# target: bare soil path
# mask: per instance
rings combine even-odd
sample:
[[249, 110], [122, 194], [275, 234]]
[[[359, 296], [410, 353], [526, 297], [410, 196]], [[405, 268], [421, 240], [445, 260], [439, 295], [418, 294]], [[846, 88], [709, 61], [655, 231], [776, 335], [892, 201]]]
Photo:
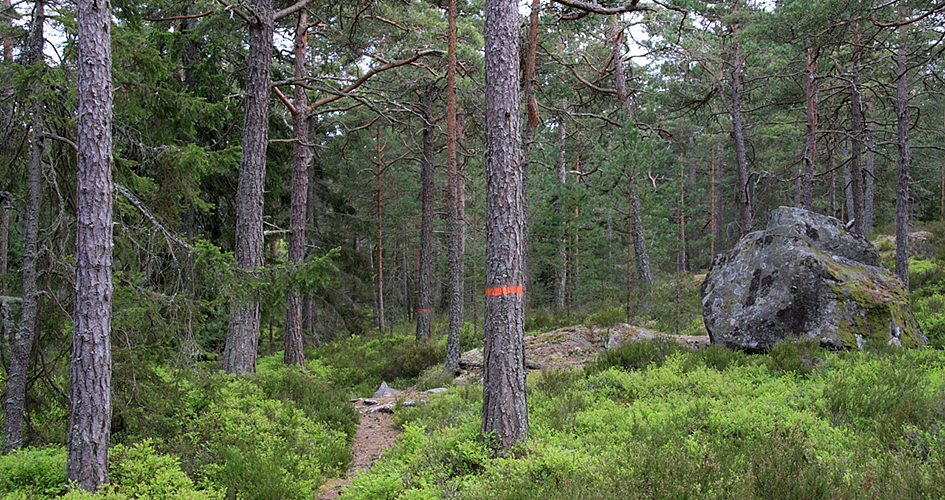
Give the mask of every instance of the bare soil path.
[[370, 398], [379, 404], [373, 405], [365, 405], [364, 400], [356, 401], [355, 406], [360, 414], [360, 423], [351, 450], [354, 458], [348, 473], [345, 478], [334, 478], [321, 487], [318, 500], [332, 500], [342, 497], [345, 489], [353, 484], [352, 479], [364, 471], [370, 470], [371, 466], [382, 456], [384, 452], [393, 446], [398, 432], [393, 425], [393, 417], [390, 412], [374, 411], [380, 406], [393, 403], [396, 398]]

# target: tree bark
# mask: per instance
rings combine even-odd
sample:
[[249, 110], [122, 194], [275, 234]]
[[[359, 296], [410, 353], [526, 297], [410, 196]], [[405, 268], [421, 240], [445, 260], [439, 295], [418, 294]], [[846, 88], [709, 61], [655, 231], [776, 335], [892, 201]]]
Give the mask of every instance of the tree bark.
[[[298, 271], [304, 261], [306, 218], [307, 220], [308, 174], [308, 166], [310, 158], [310, 150], [307, 145], [309, 128], [307, 92], [304, 86], [299, 84], [294, 87], [293, 144], [292, 189], [291, 188], [288, 258], [289, 263]], [[284, 332], [284, 363], [294, 364], [304, 368], [304, 356], [302, 330], [302, 299], [296, 286], [289, 289]], [[295, 34], [294, 53], [295, 59], [294, 64], [295, 78], [302, 82], [307, 72], [307, 15], [303, 10], [299, 15]]]
[[816, 157], [816, 145], [818, 130], [818, 117], [819, 113], [817, 76], [819, 49], [813, 48], [806, 51], [806, 74], [807, 78], [806, 95], [807, 127], [807, 138], [803, 158], [804, 167], [802, 187], [802, 200], [801, 207], [807, 210], [811, 210]]
[[[38, 306], [37, 273], [39, 219], [42, 202], [43, 186], [43, 158], [45, 150], [44, 139], [43, 108], [39, 78], [33, 85], [31, 100], [32, 110], [30, 136], [29, 193], [25, 213], [23, 243], [22, 276], [23, 282], [20, 326], [10, 334], [10, 359], [5, 406], [5, 430], [4, 449], [8, 451], [20, 448], [23, 444], [23, 428], [29, 360], [35, 332]], [[41, 0], [35, 3], [27, 50], [26, 65], [31, 66], [42, 64], [43, 60], [45, 9], [45, 2]], [[6, 241], [4, 241], [3, 258], [0, 274], [6, 273]], [[5, 218], [6, 210], [2, 208]]]
[[752, 230], [753, 219], [749, 189], [749, 177], [744, 132], [744, 127], [742, 119], [742, 80], [743, 62], [741, 54], [741, 44], [736, 41], [734, 51], [731, 86], [732, 94], [730, 106], [730, 113], [732, 120], [734, 145], [736, 154], [736, 164], [739, 183], [739, 220], [740, 234], [743, 235]]
[[[4, 192], [0, 196], [0, 275], [6, 274], [8, 266], [9, 232], [10, 226], [10, 209], [9, 202]], [[4, 282], [0, 282], [0, 295], [6, 295], [6, 290]]]
[[[875, 137], [875, 120], [873, 120], [871, 115], [867, 115], [866, 134], [865, 176], [864, 206], [864, 227], [867, 235], [872, 232], [874, 224], [875, 180], [875, 152], [876, 148]], [[867, 110], [872, 113], [874, 108], [871, 100], [867, 100]]]
[[460, 134], [457, 117], [456, 73], [457, 65], [457, 0], [449, 0], [448, 13], [448, 50], [446, 95], [447, 103], [446, 119], [447, 123], [447, 163], [448, 185], [447, 197], [448, 223], [449, 319], [445, 372], [456, 373], [459, 369], [461, 330], [464, 323], [465, 223], [464, 176], [457, 159], [457, 144]]
[[854, 32], [854, 61], [850, 100], [851, 115], [850, 122], [851, 129], [850, 172], [850, 185], [852, 206], [850, 216], [854, 222], [853, 232], [862, 236], [866, 236], [865, 223], [865, 218], [863, 214], [863, 176], [861, 159], [863, 126], [862, 121], [862, 108], [860, 86], [860, 54], [858, 33]]
[[526, 224], [524, 190], [524, 176], [519, 117], [519, 31], [517, 2], [513, 0], [486, 0], [484, 26], [486, 125], [489, 152], [486, 165], [487, 207], [486, 295], [482, 432], [496, 452], [505, 453], [528, 437], [528, 415], [525, 380], [524, 336]]
[[[253, 0], [249, 26], [249, 52], [247, 58], [247, 75], [244, 102], [244, 118], [242, 136], [243, 159], [241, 163], [238, 181], [236, 243], [235, 249], [236, 267], [250, 274], [264, 264], [263, 197], [268, 139], [269, 97], [270, 93], [273, 34], [273, 0]], [[255, 372], [260, 324], [260, 310], [258, 298], [250, 297], [239, 297], [234, 299], [232, 316], [229, 325], [226, 343], [221, 363], [224, 371], [231, 374], [247, 374]]]
[[[628, 176], [629, 193], [628, 198], [628, 216], [630, 236], [630, 244], [633, 250], [635, 274], [628, 282], [645, 292], [652, 286], [653, 280], [646, 244], [642, 215], [641, 201], [635, 185], [636, 178], [634, 165], [629, 165], [631, 170]], [[623, 54], [622, 50], [618, 16], [613, 16], [611, 23], [611, 36], [613, 56], [615, 67], [615, 85], [618, 99], [624, 110], [624, 120], [629, 123], [632, 119], [632, 109], [627, 88], [625, 74], [622, 61]], [[628, 266], [628, 273], [632, 272]]]
[[895, 221], [896, 245], [896, 274], [902, 282], [907, 292], [909, 291], [909, 231], [910, 207], [909, 193], [910, 183], [910, 154], [908, 140], [908, 130], [909, 124], [908, 107], [909, 95], [906, 50], [904, 45], [900, 43], [897, 53], [897, 72], [898, 76], [896, 106], [897, 104], [897, 137], [898, 159], [898, 176]]
[[377, 167], [376, 186], [377, 190], [376, 195], [376, 230], [377, 234], [376, 253], [375, 307], [376, 313], [376, 322], [379, 332], [383, 332], [385, 326], [384, 309], [384, 298], [383, 293], [384, 289], [383, 272], [383, 205], [381, 177], [383, 170], [382, 149], [380, 141], [379, 127], [376, 131], [375, 142]]
[[[565, 310], [568, 271], [567, 242], [568, 235], [564, 224], [559, 223], [557, 242], [557, 260], [555, 268], [554, 298], [556, 309]], [[565, 142], [567, 138], [567, 132], [564, 116], [558, 116], [558, 154], [556, 160], [556, 171], [558, 183], [564, 186], [567, 181], [566, 157]], [[560, 214], [565, 201], [559, 198], [556, 212]], [[562, 110], [566, 110], [567, 105], [565, 101], [562, 105]]]
[[112, 286], [112, 215], [113, 193], [112, 166], [112, 102], [110, 37], [111, 9], [109, 0], [79, 0], [77, 7], [78, 33], [78, 127], [76, 251], [76, 293], [72, 344], [70, 413], [67, 442], [67, 480], [90, 493], [108, 481], [108, 454], [111, 414], [111, 363], [110, 340]]
[[529, 161], [531, 147], [537, 131], [539, 119], [539, 111], [534, 91], [535, 83], [539, 11], [539, 0], [532, 0], [530, 10], [528, 36], [527, 40], [528, 44], [525, 60], [524, 91], [527, 119], [523, 139], [523, 156], [525, 163]]
[[421, 176], [421, 208], [420, 253], [418, 276], [416, 327], [416, 338], [418, 342], [431, 336], [432, 323], [431, 300], [433, 248], [433, 202], [435, 154], [434, 147], [435, 136], [434, 129], [435, 121], [433, 101], [433, 83], [427, 88], [422, 89], [419, 93], [423, 124], [422, 141]]

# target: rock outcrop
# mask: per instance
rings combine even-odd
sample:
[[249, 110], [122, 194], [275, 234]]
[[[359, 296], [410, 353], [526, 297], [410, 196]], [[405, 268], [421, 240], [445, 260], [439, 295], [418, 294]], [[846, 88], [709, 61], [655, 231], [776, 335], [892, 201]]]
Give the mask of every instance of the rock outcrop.
[[795, 208], [781, 207], [772, 212], [766, 229], [745, 235], [733, 249], [717, 256], [702, 286], [702, 299], [704, 320], [712, 343], [753, 352], [768, 350], [774, 343], [787, 338], [811, 338], [830, 349], [862, 348], [869, 343], [882, 343], [910, 347], [926, 345], [928, 341], [921, 331], [908, 305], [908, 295], [895, 275], [883, 266], [876, 248], [869, 241], [848, 231], [840, 220]]

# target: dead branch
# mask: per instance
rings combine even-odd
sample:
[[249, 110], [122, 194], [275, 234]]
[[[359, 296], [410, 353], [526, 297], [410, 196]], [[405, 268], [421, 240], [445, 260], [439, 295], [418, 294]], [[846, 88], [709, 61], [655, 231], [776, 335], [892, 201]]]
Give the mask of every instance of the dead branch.
[[320, 106], [333, 102], [346, 96], [351, 92], [359, 87], [376, 74], [392, 69], [414, 63], [420, 58], [429, 55], [443, 55], [445, 51], [429, 49], [418, 52], [410, 58], [388, 63], [370, 70], [352, 83], [337, 93], [318, 100], [311, 104], [307, 110], [311, 113]]
[[143, 17], [142, 20], [152, 22], [166, 22], [170, 21], [192, 19], [196, 19], [208, 16], [212, 14], [215, 10], [208, 10], [202, 13], [187, 15], [182, 15], [166, 17]]

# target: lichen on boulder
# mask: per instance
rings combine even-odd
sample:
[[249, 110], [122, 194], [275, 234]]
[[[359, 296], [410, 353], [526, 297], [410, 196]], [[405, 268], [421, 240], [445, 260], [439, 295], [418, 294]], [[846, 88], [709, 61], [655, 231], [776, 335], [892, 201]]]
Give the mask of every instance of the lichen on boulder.
[[828, 349], [862, 348], [871, 343], [911, 347], [925, 346], [928, 342], [909, 308], [908, 294], [896, 276], [882, 265], [877, 249], [867, 240], [848, 231], [840, 220], [797, 208], [781, 207], [772, 212], [766, 230], [746, 234], [733, 249], [716, 257], [702, 287], [702, 299], [704, 320], [712, 343], [753, 352], [765, 351], [777, 342], [789, 338], [812, 338]]

